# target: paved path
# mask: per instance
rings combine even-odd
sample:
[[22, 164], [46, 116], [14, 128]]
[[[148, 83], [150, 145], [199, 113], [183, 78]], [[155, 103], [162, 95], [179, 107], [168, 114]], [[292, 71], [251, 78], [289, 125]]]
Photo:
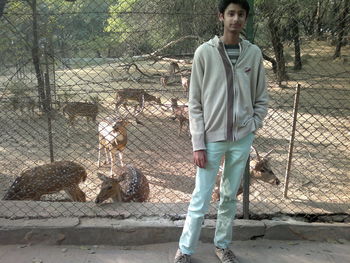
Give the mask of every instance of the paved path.
[[[59, 246], [37, 245], [30, 246], [20, 245], [4, 245], [0, 246], [0, 263], [172, 263], [175, 252], [177, 248], [177, 243], [171, 243], [157, 244], [142, 246], [131, 246], [127, 247], [107, 246]], [[350, 241], [341, 241], [329, 243], [323, 242], [299, 241], [262, 240], [244, 241], [235, 241], [233, 248], [239, 258], [241, 263], [350, 263]], [[219, 263], [213, 252], [213, 248], [212, 244], [206, 243], [200, 243], [197, 253], [193, 256], [192, 263]]]

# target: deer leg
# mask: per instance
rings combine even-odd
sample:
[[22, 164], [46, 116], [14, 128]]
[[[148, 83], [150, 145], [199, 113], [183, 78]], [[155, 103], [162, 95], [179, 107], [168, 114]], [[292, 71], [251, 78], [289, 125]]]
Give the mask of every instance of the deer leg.
[[122, 104], [123, 100], [122, 99], [118, 100], [115, 104], [115, 110], [118, 111], [119, 110], [119, 106]]
[[141, 107], [140, 112], [142, 112], [144, 108], [145, 102], [145, 96], [146, 95], [142, 94], [141, 99]]
[[179, 131], [178, 136], [180, 136], [182, 129], [183, 125], [183, 121], [181, 117], [179, 120], [180, 124], [179, 127]]
[[187, 130], [189, 138], [191, 138], [191, 134], [188, 120], [186, 123], [187, 123]]
[[123, 159], [123, 154], [120, 150], [119, 152], [119, 156], [122, 168], [124, 166]]
[[105, 153], [105, 159], [104, 164], [110, 164], [110, 155], [107, 148], [104, 149]]
[[110, 173], [111, 177], [114, 177], [114, 173], [115, 159], [115, 151], [111, 150], [110, 153], [110, 162], [111, 166]]
[[75, 117], [73, 116], [69, 116], [69, 122], [70, 126], [74, 126], [74, 121]]
[[100, 167], [101, 167], [101, 150], [102, 146], [100, 142], [99, 141], [98, 152], [98, 157], [97, 166]]

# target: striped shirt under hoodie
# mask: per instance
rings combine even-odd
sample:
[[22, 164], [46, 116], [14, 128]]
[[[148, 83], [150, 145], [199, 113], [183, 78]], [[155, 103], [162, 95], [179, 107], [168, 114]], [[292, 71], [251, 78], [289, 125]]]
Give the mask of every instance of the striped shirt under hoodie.
[[228, 55], [233, 66], [235, 66], [237, 61], [240, 54], [240, 49], [239, 44], [229, 45], [224, 44], [225, 48], [225, 49]]

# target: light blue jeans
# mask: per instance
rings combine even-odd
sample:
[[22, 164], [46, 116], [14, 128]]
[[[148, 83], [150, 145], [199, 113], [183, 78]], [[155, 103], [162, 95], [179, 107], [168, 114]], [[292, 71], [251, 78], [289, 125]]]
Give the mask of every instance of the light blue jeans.
[[236, 205], [237, 201], [236, 196], [245, 167], [248, 159], [251, 146], [255, 137], [252, 133], [239, 140], [234, 142], [230, 141], [207, 143], [207, 164], [205, 168], [197, 168], [195, 187], [193, 192], [183, 230], [179, 243], [179, 247], [182, 253], [190, 255], [194, 253], [196, 247], [199, 239], [202, 222], [210, 204], [211, 196], [214, 186], [222, 157], [225, 156], [224, 172], [221, 179], [220, 198], [218, 209], [216, 226], [214, 242], [215, 246], [222, 248], [226, 248], [230, 246], [232, 239], [232, 226], [236, 211]]

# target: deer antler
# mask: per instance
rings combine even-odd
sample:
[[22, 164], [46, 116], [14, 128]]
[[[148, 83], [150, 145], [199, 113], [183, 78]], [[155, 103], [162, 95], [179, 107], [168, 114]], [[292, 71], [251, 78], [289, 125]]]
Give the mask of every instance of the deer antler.
[[271, 150], [262, 158], [265, 159], [271, 154], [273, 150]]
[[257, 150], [253, 145], [252, 147], [256, 153], [258, 161], [262, 160], [261, 159], [261, 158]]

